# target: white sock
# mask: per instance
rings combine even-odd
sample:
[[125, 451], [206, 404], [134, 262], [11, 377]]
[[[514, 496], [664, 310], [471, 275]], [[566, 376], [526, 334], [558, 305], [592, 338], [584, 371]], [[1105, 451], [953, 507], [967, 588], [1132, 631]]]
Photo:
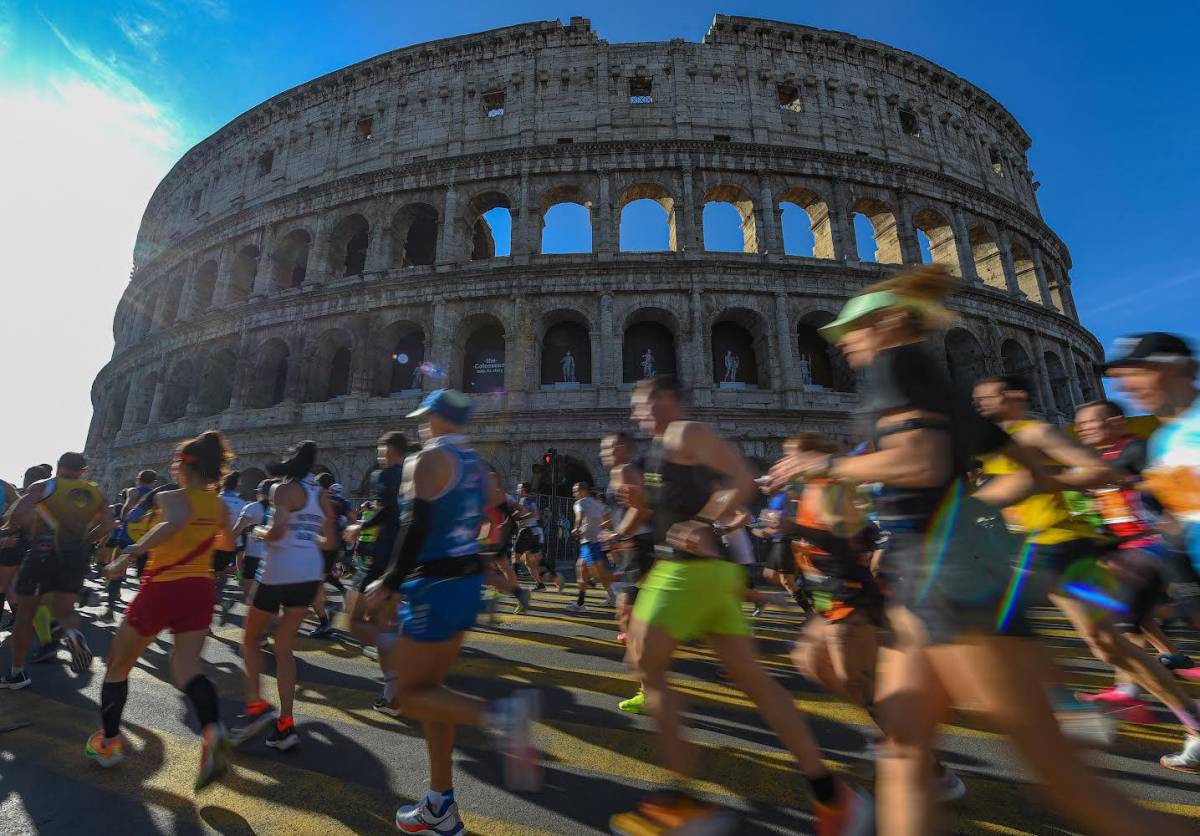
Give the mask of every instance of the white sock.
[[1132, 699], [1138, 698], [1140, 691], [1139, 686], [1135, 683], [1119, 683], [1114, 689], [1126, 697]]

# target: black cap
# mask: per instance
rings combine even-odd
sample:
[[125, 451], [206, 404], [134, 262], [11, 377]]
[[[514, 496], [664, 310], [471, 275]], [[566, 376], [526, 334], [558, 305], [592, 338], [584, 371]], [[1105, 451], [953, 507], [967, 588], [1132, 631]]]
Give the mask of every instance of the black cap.
[[1162, 332], [1147, 332], [1124, 337], [1117, 340], [1110, 353], [1110, 357], [1100, 368], [1105, 373], [1116, 367], [1140, 365], [1175, 364], [1190, 362], [1194, 357], [1193, 351], [1185, 339], [1176, 335]]

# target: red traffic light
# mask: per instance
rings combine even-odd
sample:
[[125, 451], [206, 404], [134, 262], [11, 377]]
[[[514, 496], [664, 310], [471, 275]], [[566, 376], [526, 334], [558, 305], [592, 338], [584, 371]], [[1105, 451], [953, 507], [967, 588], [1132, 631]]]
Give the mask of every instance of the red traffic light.
[[546, 454], [543, 456], [543, 460], [546, 465], [550, 465], [552, 462], [552, 454]]

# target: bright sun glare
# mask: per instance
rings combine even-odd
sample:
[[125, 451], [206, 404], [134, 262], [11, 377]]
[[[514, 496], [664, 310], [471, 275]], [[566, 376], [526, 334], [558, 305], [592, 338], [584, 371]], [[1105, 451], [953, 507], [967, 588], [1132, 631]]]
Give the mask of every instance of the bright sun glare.
[[[0, 446], [0, 476], [15, 481], [29, 464], [54, 460], [65, 448], [82, 449], [92, 411], [87, 392], [97, 371], [112, 356], [112, 312], [129, 276], [136, 231], [150, 194], [181, 149], [181, 141], [174, 123], [135, 91], [111, 89], [72, 75], [31, 86], [0, 87], [0, 111], [8, 128], [0, 132], [0, 229], [12, 238], [4, 243], [6, 303], [0, 316], [6, 364], [5, 401], [23, 403], [22, 408], [4, 410], [4, 445]], [[22, 392], [57, 392], [45, 403], [22, 402]]]

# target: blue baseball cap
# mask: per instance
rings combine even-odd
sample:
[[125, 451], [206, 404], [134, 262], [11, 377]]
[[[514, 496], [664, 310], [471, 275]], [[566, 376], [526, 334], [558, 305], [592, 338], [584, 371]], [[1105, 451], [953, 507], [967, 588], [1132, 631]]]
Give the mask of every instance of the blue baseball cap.
[[472, 412], [472, 404], [465, 395], [455, 389], [437, 389], [427, 395], [421, 402], [417, 409], [407, 415], [408, 418], [420, 418], [428, 414], [436, 415], [457, 426], [464, 426], [470, 419]]

